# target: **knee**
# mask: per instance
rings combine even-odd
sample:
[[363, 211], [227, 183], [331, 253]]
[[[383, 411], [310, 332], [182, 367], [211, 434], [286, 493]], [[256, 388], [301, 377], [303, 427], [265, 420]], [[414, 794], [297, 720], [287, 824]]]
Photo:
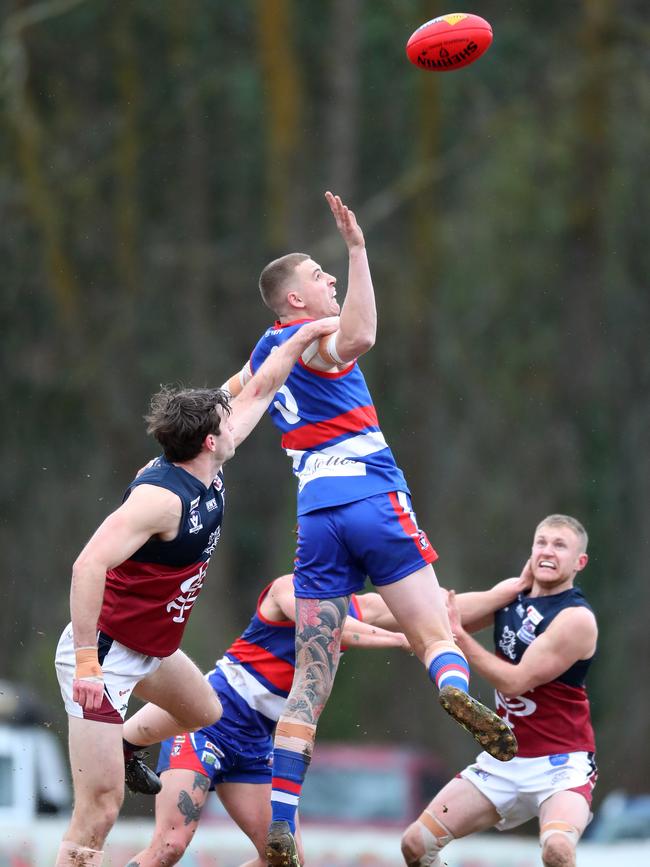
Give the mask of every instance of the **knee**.
[[542, 860], [545, 867], [574, 867], [575, 863], [575, 847], [573, 843], [568, 837], [563, 834], [553, 834], [547, 838], [543, 845], [542, 852]]
[[193, 832], [186, 834], [180, 829], [171, 829], [156, 838], [152, 847], [153, 864], [157, 867], [171, 867], [179, 862], [186, 850], [193, 836]]
[[412, 823], [406, 830], [402, 836], [401, 843], [401, 851], [405, 864], [409, 867], [416, 867], [420, 864], [420, 860], [424, 853], [424, 848], [421, 835], [417, 823]]
[[187, 709], [187, 715], [184, 719], [180, 720], [184, 729], [188, 731], [193, 731], [213, 725], [220, 720], [223, 711], [221, 703], [216, 694], [211, 689], [210, 694], [204, 702], [200, 702], [198, 706]]
[[85, 796], [82, 802], [75, 801], [74, 810], [74, 817], [79, 825], [85, 829], [85, 835], [90, 842], [90, 848], [101, 849], [106, 838], [116, 822], [123, 802], [123, 788], [118, 789], [96, 789]]

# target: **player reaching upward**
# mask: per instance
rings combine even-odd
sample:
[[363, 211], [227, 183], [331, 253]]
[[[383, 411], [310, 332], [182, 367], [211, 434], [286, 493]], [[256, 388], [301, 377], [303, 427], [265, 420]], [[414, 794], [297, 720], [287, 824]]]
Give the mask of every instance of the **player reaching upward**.
[[161, 445], [165, 454], [130, 483], [121, 506], [103, 521], [74, 563], [70, 597], [71, 623], [63, 632], [56, 653], [56, 669], [69, 718], [69, 744], [75, 798], [72, 817], [57, 856], [56, 867], [100, 867], [104, 841], [117, 817], [123, 799], [124, 763], [121, 727], [132, 692], [165, 708], [169, 735], [215, 722], [222, 711], [218, 700], [197, 668], [179, 648], [188, 618], [205, 579], [209, 559], [219, 539], [224, 501], [222, 466], [253, 429], [294, 362], [312, 338], [330, 333], [338, 320], [324, 320], [310, 325], [314, 334], [304, 332], [275, 353], [233, 402], [221, 389], [164, 389], [152, 398], [147, 427]]
[[[259, 341], [248, 364], [228, 382], [228, 389], [235, 394], [266, 358], [313, 320], [341, 313], [338, 331], [314, 342], [302, 355], [270, 407], [271, 417], [282, 433], [282, 444], [293, 464], [298, 483], [298, 537], [295, 580], [297, 610], [296, 671], [288, 702], [276, 728], [272, 800], [273, 820], [266, 853], [270, 865], [297, 865], [297, 855], [293, 837], [295, 812], [312, 751], [317, 723], [331, 690], [339, 658], [340, 630], [351, 594], [361, 588], [369, 575], [437, 687], [442, 706], [494, 756], [507, 761], [516, 753], [516, 740], [503, 720], [468, 695], [469, 668], [462, 652], [453, 642], [448, 617], [431, 563], [438, 557], [425, 533], [418, 527], [405, 480], [380, 429], [377, 414], [356, 359], [374, 345], [377, 319], [374, 294], [363, 234], [354, 213], [328, 191], [326, 198], [349, 253], [348, 288], [341, 309], [336, 298], [336, 279], [305, 253], [291, 253], [266, 265], [259, 280], [262, 298], [278, 319]], [[322, 617], [316, 633], [310, 626], [313, 617], [326, 610], [335, 616]]]

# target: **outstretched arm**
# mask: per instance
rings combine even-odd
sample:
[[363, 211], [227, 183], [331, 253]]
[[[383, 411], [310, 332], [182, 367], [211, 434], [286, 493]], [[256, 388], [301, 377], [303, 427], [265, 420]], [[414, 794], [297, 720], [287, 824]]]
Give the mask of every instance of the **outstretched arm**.
[[459, 622], [453, 591], [450, 591], [448, 602], [450, 620], [456, 641], [465, 654], [472, 669], [484, 677], [493, 687], [509, 697], [520, 695], [542, 684], [552, 681], [579, 660], [589, 658], [596, 651], [597, 629], [595, 618], [592, 612], [582, 607], [568, 608], [559, 613], [547, 629], [531, 643], [518, 663], [514, 664], [500, 658], [484, 648], [463, 629]]
[[378, 626], [358, 620], [349, 614], [344, 621], [341, 638], [341, 645], [345, 648], [355, 647], [368, 648], [386, 648], [395, 647], [410, 651], [411, 648], [406, 637], [403, 633], [384, 629]]
[[336, 331], [339, 324], [339, 317], [327, 317], [307, 323], [297, 330], [291, 337], [268, 356], [252, 378], [243, 387], [236, 397], [232, 399], [230, 420], [233, 430], [235, 445], [239, 445], [250, 433], [259, 421], [276, 393], [288, 376], [293, 366], [306, 347], [319, 338], [331, 334]]
[[529, 559], [524, 566], [519, 577], [506, 579], [498, 583], [487, 591], [467, 592], [456, 594], [455, 599], [463, 627], [468, 632], [472, 633], [491, 625], [494, 621], [494, 613], [515, 600], [520, 592], [524, 592], [532, 586], [532, 574]]
[[349, 262], [348, 269], [348, 283], [345, 299], [341, 309], [339, 330], [333, 335], [320, 340], [310, 351], [307, 365], [321, 369], [345, 365], [371, 349], [375, 341], [377, 325], [377, 316], [375, 298], [363, 233], [357, 222], [354, 212], [343, 203], [340, 197], [328, 191], [325, 196], [336, 222], [337, 227], [348, 249]]

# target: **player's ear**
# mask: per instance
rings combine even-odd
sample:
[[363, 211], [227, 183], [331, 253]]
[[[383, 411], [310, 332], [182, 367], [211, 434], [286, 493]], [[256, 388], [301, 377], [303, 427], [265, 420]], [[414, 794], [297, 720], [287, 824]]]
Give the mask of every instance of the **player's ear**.
[[291, 290], [287, 295], [287, 301], [291, 307], [300, 308], [305, 307], [304, 302], [299, 292]]
[[588, 562], [589, 558], [587, 553], [583, 553], [579, 555], [576, 568], [577, 568], [577, 571], [582, 571], [586, 566]]

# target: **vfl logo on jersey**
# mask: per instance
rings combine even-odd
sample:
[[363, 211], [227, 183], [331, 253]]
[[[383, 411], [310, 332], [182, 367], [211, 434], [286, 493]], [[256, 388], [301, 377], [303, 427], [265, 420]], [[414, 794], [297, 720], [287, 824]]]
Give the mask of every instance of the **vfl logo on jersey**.
[[502, 635], [498, 643], [499, 648], [505, 656], [512, 660], [516, 659], [515, 643], [516, 639], [515, 632], [505, 625], [502, 632]]
[[189, 533], [194, 534], [200, 531], [203, 527], [199, 510], [200, 496], [190, 502], [189, 523]]
[[202, 563], [198, 573], [182, 582], [180, 586], [180, 593], [173, 601], [167, 604], [167, 612], [177, 611], [178, 613], [172, 618], [173, 622], [180, 623], [185, 622], [186, 616], [186, 611], [190, 610], [196, 600], [202, 587], [208, 564]]
[[531, 604], [526, 610], [526, 616], [520, 628], [517, 632], [517, 637], [525, 644], [530, 645], [536, 636], [536, 627], [543, 619], [543, 615], [538, 612]]

